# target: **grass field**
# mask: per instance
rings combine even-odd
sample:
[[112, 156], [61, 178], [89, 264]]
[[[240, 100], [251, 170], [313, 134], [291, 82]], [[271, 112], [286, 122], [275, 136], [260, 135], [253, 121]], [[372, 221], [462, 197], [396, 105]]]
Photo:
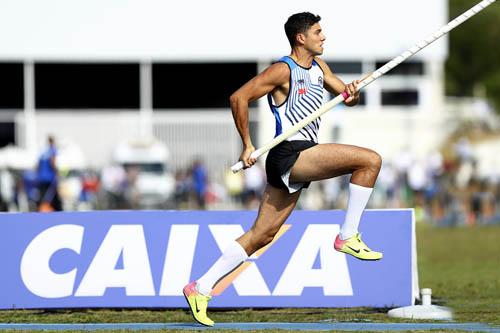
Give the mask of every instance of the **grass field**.
[[[450, 307], [454, 310], [456, 322], [479, 322], [500, 325], [500, 226], [467, 227], [457, 228], [437, 228], [426, 225], [417, 225], [418, 260], [420, 287], [433, 288], [433, 303]], [[184, 310], [90, 310], [79, 310], [36, 311], [30, 310], [0, 311], [0, 323], [76, 323], [151, 322], [192, 322], [191, 316]], [[250, 309], [235, 311], [213, 311], [209, 314], [217, 322], [315, 322], [320, 321], [383, 322], [404, 322], [404, 320], [389, 319], [386, 314], [389, 309], [355, 308], [346, 309]]]

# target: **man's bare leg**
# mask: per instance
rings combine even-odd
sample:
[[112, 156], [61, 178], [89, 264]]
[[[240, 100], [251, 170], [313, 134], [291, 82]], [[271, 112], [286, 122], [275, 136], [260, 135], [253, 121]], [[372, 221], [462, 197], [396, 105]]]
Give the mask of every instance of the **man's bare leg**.
[[190, 283], [183, 288], [183, 292], [189, 305], [194, 318], [198, 322], [206, 326], [213, 326], [214, 322], [207, 316], [207, 310], [208, 302], [211, 298], [210, 294], [213, 288], [219, 281], [245, 261], [251, 254], [270, 243], [285, 221], [293, 210], [300, 195], [300, 191], [290, 194], [287, 190], [281, 189], [268, 185], [265, 190], [258, 214], [253, 226], [246, 233], [230, 244], [213, 266], [199, 279]]
[[338, 144], [322, 144], [303, 151], [291, 171], [290, 180], [294, 182], [300, 182], [327, 179], [346, 174], [352, 174], [349, 187], [349, 197], [345, 220], [341, 228], [340, 233], [335, 240], [335, 249], [352, 255], [360, 259], [371, 260], [377, 260], [382, 258], [382, 254], [371, 250], [361, 241], [358, 231], [359, 223], [363, 212], [366, 207], [381, 166], [381, 157], [374, 151], [364, 148], [355, 146]]
[[240, 265], [252, 254], [261, 248], [270, 243], [285, 221], [293, 210], [301, 191], [291, 194], [286, 190], [267, 185], [265, 189], [257, 217], [252, 227], [243, 235], [235, 241], [225, 250], [220, 258], [215, 263], [201, 278], [197, 280], [197, 289], [201, 294], [209, 295], [216, 283]]

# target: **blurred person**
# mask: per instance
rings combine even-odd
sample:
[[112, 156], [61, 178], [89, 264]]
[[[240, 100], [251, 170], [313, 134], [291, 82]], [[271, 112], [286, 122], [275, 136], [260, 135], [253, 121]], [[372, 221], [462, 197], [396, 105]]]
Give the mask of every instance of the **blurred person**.
[[458, 158], [460, 163], [462, 163], [474, 160], [474, 157], [472, 147], [470, 142], [468, 138], [466, 137], [461, 137], [458, 141], [454, 146], [455, 154], [456, 154]]
[[79, 199], [79, 210], [87, 210], [91, 209], [96, 206], [97, 202], [97, 194], [99, 190], [100, 185], [100, 181], [98, 176], [96, 172], [92, 170], [88, 170], [83, 172], [81, 176], [82, 180], [82, 187]]
[[101, 173], [101, 180], [102, 188], [104, 192], [107, 203], [108, 209], [121, 209], [125, 208], [125, 192], [127, 184], [127, 176], [125, 170], [121, 165], [117, 164], [113, 164], [105, 167]]
[[397, 171], [397, 185], [398, 193], [396, 193], [397, 199], [399, 202], [399, 207], [407, 207], [410, 205], [411, 195], [411, 190], [408, 183], [408, 176], [409, 170], [415, 158], [409, 148], [410, 147], [404, 147], [395, 157], [393, 162], [395, 167]]
[[212, 206], [213, 207], [218, 204], [221, 203], [226, 202], [228, 198], [227, 191], [224, 185], [221, 184], [217, 182], [212, 181], [207, 184], [207, 189], [205, 195], [205, 203], [208, 207]]
[[61, 211], [62, 207], [61, 200], [58, 191], [58, 171], [56, 165], [57, 150], [54, 137], [48, 136], [47, 140], [48, 144], [47, 149], [39, 156], [37, 171], [37, 178], [39, 193], [38, 211]]
[[262, 196], [262, 193], [265, 187], [266, 183], [266, 176], [264, 171], [260, 164], [255, 164], [253, 167], [248, 169], [244, 174], [244, 204], [247, 209], [257, 209]]
[[421, 222], [424, 217], [424, 192], [427, 187], [429, 183], [428, 175], [426, 172], [426, 168], [422, 162], [417, 160], [411, 166], [408, 171], [408, 183], [410, 190], [410, 198], [409, 207], [415, 207], [415, 214], [417, 222]]
[[461, 162], [455, 175], [455, 185], [461, 190], [465, 190], [466, 188], [474, 177], [476, 167], [476, 163], [471, 160], [466, 160], [463, 162]]
[[241, 173], [234, 173], [229, 167], [224, 174], [224, 183], [228, 193], [232, 201], [240, 203], [243, 202], [243, 194], [245, 185], [244, 184], [244, 175]]
[[174, 197], [176, 208], [179, 209], [187, 208], [189, 203], [190, 183], [187, 170], [180, 170], [175, 173], [175, 186]]
[[20, 188], [26, 195], [28, 206], [28, 211], [34, 211], [38, 209], [38, 203], [40, 200], [40, 194], [37, 183], [37, 170], [24, 170], [21, 175]]
[[17, 170], [13, 172], [14, 182], [14, 201], [18, 212], [30, 212], [29, 200], [28, 196], [26, 192], [25, 185], [23, 181], [23, 171]]
[[434, 213], [438, 214], [440, 212], [434, 208], [436, 208], [436, 197], [440, 190], [440, 186], [439, 182], [444, 170], [444, 166], [443, 157], [440, 152], [434, 151], [427, 156], [426, 163], [426, 172], [428, 181], [425, 189], [425, 193], [424, 198], [430, 214], [432, 219], [434, 217]]
[[439, 176], [443, 173], [444, 169], [444, 160], [442, 154], [438, 151], [432, 151], [427, 157], [426, 165], [427, 167], [427, 171], [432, 179]]
[[14, 180], [11, 174], [8, 170], [4, 169], [0, 169], [0, 211], [9, 211], [9, 207], [13, 204], [14, 200]]
[[338, 205], [339, 198], [341, 194], [341, 180], [338, 178], [330, 178], [322, 182], [323, 188], [323, 193], [325, 205], [325, 209], [337, 209]]
[[378, 187], [380, 187], [384, 194], [386, 205], [395, 205], [394, 201], [397, 184], [397, 180], [398, 174], [392, 163], [388, 162], [383, 164], [378, 177], [377, 182]]
[[320, 210], [324, 208], [325, 204], [324, 195], [321, 182], [317, 182], [311, 184], [307, 192], [300, 196], [299, 201], [301, 209], [308, 210]]
[[140, 166], [133, 164], [125, 166], [125, 170], [126, 174], [124, 195], [125, 201], [125, 209], [138, 209], [142, 208], [141, 205], [141, 197], [142, 195], [138, 188], [137, 183], [140, 171]]
[[206, 205], [206, 197], [208, 178], [206, 169], [200, 159], [196, 159], [193, 164], [191, 175], [192, 179], [192, 189], [195, 195], [197, 205], [199, 209], [205, 209]]
[[[352, 174], [349, 185], [350, 194], [345, 221], [334, 242], [334, 249], [364, 260], [377, 260], [382, 258], [382, 253], [371, 251], [361, 239], [358, 230], [359, 222], [373, 189], [381, 164], [381, 157], [374, 151], [360, 147], [338, 144], [318, 144], [319, 118], [269, 151], [266, 162], [267, 183], [257, 217], [251, 229], [230, 244], [211, 268], [201, 277], [185, 286], [183, 290], [195, 319], [203, 325], [213, 326], [213, 321], [207, 317], [206, 311], [211, 292], [218, 281], [234, 270], [259, 249], [270, 243], [296, 205], [302, 189], [308, 187], [310, 182], [335, 177], [346, 174]], [[230, 99], [234, 121], [242, 140], [243, 148], [240, 158], [246, 168], [252, 167], [257, 160], [249, 157], [255, 150], [249, 134], [248, 107], [249, 103], [267, 94], [270, 107], [276, 119], [276, 137], [320, 107], [323, 101], [323, 88], [336, 95], [345, 92], [350, 96], [343, 102], [348, 106], [355, 106], [359, 101], [358, 80], [347, 85], [334, 75], [326, 63], [317, 56], [322, 55], [325, 38], [319, 23], [321, 17], [308, 13], [299, 13], [291, 16], [285, 24], [285, 31], [291, 46], [291, 54], [282, 58], [245, 84], [232, 95]]]
[[495, 223], [496, 217], [497, 211], [496, 213], [495, 200], [495, 185], [490, 182], [483, 180], [481, 187], [481, 196], [482, 200], [481, 211], [481, 224], [491, 224]]

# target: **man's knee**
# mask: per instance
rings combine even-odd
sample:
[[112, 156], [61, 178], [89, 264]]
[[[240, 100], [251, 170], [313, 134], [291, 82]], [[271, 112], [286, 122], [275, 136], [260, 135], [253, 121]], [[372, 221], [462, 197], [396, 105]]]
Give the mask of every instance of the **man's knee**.
[[382, 159], [381, 155], [374, 151], [370, 151], [369, 156], [369, 164], [370, 168], [377, 170], [377, 171], [380, 170], [382, 163]]

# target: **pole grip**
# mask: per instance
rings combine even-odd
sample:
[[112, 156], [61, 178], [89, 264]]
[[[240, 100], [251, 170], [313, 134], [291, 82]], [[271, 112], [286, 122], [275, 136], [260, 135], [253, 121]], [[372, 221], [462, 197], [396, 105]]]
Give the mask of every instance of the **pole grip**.
[[234, 173], [236, 173], [240, 171], [244, 168], [244, 163], [242, 161], [238, 161], [238, 162], [231, 166], [231, 171]]
[[[244, 164], [243, 161], [239, 161], [230, 167], [233, 173], [236, 173], [240, 171], [244, 168]], [[258, 149], [251, 153], [250, 157], [253, 158], [258, 158], [266, 152], [261, 149]]]

